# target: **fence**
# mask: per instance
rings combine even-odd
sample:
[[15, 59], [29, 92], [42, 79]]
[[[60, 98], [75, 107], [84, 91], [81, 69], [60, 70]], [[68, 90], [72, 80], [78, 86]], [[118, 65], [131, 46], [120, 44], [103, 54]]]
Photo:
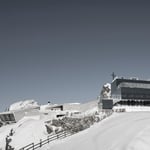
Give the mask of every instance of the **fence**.
[[[66, 130], [67, 131], [62, 131], [55, 133], [57, 134], [50, 135], [45, 139], [44, 140], [40, 139], [40, 142], [36, 144], [32, 143], [28, 145], [27, 144], [24, 148], [23, 146], [21, 149], [18, 150], [34, 150], [39, 148], [46, 144], [50, 143], [50, 142], [58, 139], [62, 139], [69, 136], [74, 134], [78, 132], [73, 132]], [[104, 111], [105, 113], [105, 115], [103, 115], [99, 118], [99, 122], [100, 121], [108, 117], [112, 114], [112, 111]]]
[[45, 139], [44, 140], [40, 139], [40, 142], [36, 144], [32, 143], [24, 147], [23, 147], [20, 149], [18, 150], [34, 150], [41, 147], [46, 144], [50, 143], [50, 142], [55, 140], [58, 139], [62, 139], [71, 135], [74, 134], [74, 133], [66, 131], [60, 131], [62, 132], [58, 132], [57, 134], [50, 135]]
[[118, 108], [113, 110], [115, 111], [113, 112], [126, 112], [126, 109], [124, 108]]

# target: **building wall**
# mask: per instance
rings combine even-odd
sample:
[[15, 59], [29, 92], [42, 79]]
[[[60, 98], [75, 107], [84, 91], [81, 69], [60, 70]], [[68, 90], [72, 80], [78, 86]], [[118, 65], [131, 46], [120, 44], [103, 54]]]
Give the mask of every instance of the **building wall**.
[[0, 120], [3, 122], [7, 123], [11, 123], [12, 121], [12, 123], [16, 122], [15, 117], [13, 113], [7, 113], [5, 114], [0, 114]]
[[132, 100], [134, 99], [139, 100], [137, 99], [142, 100], [149, 100], [150, 102], [150, 81], [142, 80], [123, 79], [117, 79], [113, 81], [111, 85], [111, 96], [113, 99], [115, 104], [120, 98], [120, 100], [124, 99], [125, 100]]
[[38, 108], [30, 108], [28, 109], [17, 110], [15, 111], [16, 110], [12, 111], [4, 112], [0, 113], [0, 120], [3, 122], [8, 123], [12, 123], [17, 122], [25, 116], [32, 116], [39, 115], [39, 111]]
[[109, 99], [102, 99], [102, 109], [112, 109], [113, 107], [113, 100]]

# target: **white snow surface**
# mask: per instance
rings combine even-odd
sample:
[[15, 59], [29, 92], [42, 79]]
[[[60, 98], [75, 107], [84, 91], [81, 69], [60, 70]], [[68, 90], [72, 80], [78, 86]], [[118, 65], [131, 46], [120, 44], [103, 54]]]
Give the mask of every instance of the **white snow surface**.
[[139, 112], [143, 111], [144, 112], [148, 112], [149, 111], [150, 113], [150, 107], [148, 106], [129, 106], [121, 105], [119, 106], [114, 106], [113, 109], [115, 111], [119, 110], [123, 110], [123, 109], [127, 112]]
[[10, 104], [9, 111], [11, 111], [18, 110], [31, 108], [35, 107], [39, 107], [38, 103], [34, 100], [23, 100], [25, 101], [20, 101], [15, 103], [11, 105]]
[[68, 137], [65, 139], [52, 142], [52, 143], [41, 148], [41, 150], [62, 150], [62, 148], [65, 150], [118, 150], [150, 150], [150, 112], [131, 112], [129, 113], [117, 113], [106, 119], [101, 122], [94, 125], [90, 128], [72, 136]]
[[91, 111], [91, 109], [92, 109], [98, 106], [98, 100], [91, 100], [91, 101], [84, 103], [66, 103], [63, 105], [64, 109], [64, 110], [68, 111], [72, 111], [73, 110], [82, 112]]
[[9, 135], [11, 129], [13, 129], [14, 133], [14, 135], [10, 138], [12, 139], [11, 146], [12, 146], [16, 149], [22, 148], [22, 147], [27, 145], [33, 142], [38, 143], [41, 137], [42, 138], [46, 138], [48, 135], [46, 131], [45, 125], [44, 123], [46, 119], [41, 116], [37, 117], [33, 116], [34, 117], [29, 116], [31, 117], [25, 117], [18, 122], [14, 124], [9, 125], [1, 127], [0, 130], [0, 149], [4, 150], [5, 146], [5, 139], [7, 135]]

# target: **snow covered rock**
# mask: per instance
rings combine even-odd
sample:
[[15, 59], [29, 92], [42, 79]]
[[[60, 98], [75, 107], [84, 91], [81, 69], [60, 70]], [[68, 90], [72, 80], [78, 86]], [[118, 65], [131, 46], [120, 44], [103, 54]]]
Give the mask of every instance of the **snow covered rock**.
[[102, 98], [110, 98], [111, 94], [111, 84], [109, 83], [107, 83], [103, 85], [100, 95]]
[[19, 110], [31, 108], [39, 107], [38, 103], [34, 100], [27, 100], [23, 101], [20, 101], [13, 104], [9, 107], [9, 111]]

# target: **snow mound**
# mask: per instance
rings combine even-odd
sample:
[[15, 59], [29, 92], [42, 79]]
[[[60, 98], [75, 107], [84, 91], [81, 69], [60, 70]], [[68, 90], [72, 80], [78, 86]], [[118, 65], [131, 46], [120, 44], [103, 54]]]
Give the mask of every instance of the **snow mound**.
[[9, 108], [10, 111], [19, 110], [31, 108], [39, 107], [38, 103], [34, 100], [26, 100], [24, 101], [20, 101], [13, 104], [12, 104]]

